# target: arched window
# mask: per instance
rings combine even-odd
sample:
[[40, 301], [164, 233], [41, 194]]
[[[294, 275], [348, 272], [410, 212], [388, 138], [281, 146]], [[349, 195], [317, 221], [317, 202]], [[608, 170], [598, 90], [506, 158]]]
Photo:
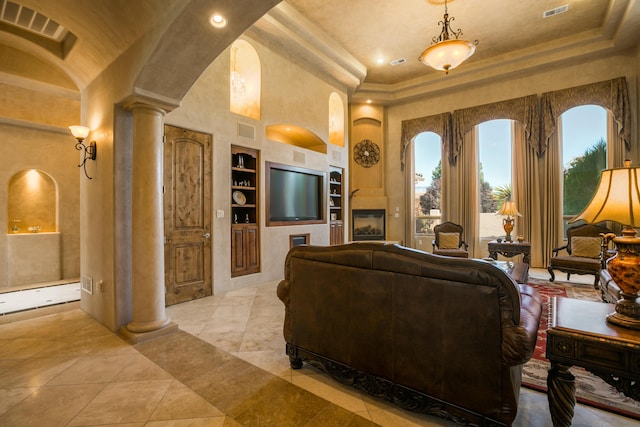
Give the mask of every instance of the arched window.
[[229, 79], [230, 101], [230, 111], [259, 121], [261, 112], [261, 71], [260, 60], [256, 51], [251, 44], [243, 40], [236, 40], [232, 45], [230, 49], [230, 72]]
[[414, 138], [413, 147], [413, 157], [414, 161], [413, 168], [414, 177], [413, 196], [413, 208], [412, 212], [415, 236], [428, 235], [432, 234], [433, 226], [440, 223], [442, 194], [442, 145], [441, 138], [438, 134], [431, 132], [423, 132]]
[[602, 107], [595, 105], [583, 105], [566, 110], [560, 117], [563, 179], [562, 180], [563, 233], [565, 236], [568, 222], [583, 210], [594, 194], [599, 181], [601, 170], [607, 168], [607, 119], [608, 111]]
[[503, 217], [496, 214], [505, 201], [514, 200], [513, 187], [513, 149], [512, 120], [499, 119], [484, 122], [478, 125], [478, 164], [479, 236], [481, 240], [491, 240], [505, 237], [505, 232], [503, 226]]

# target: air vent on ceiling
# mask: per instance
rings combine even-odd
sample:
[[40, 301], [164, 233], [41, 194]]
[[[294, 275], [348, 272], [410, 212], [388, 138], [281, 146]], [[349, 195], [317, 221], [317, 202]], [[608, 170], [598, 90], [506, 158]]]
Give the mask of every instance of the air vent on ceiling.
[[406, 59], [404, 58], [400, 58], [395, 60], [394, 60], [389, 63], [393, 66], [399, 65], [406, 62]]
[[19, 4], [4, 0], [0, 0], [0, 20], [10, 24], [56, 41], [61, 41], [67, 33], [66, 29], [48, 17], [38, 12]]
[[568, 11], [569, 6], [570, 5], [566, 4], [556, 8], [548, 10], [544, 12], [543, 13], [543, 18], [548, 18]]

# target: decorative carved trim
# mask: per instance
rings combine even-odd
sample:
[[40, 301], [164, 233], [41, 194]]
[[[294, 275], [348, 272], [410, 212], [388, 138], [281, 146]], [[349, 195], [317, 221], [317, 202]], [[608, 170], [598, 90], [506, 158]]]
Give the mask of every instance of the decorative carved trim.
[[640, 382], [627, 378], [623, 378], [619, 376], [614, 375], [610, 373], [604, 373], [591, 370], [589, 371], [604, 380], [606, 383], [616, 388], [620, 392], [624, 394], [624, 395], [637, 401], [640, 401]]
[[[329, 374], [336, 380], [343, 384], [354, 387], [376, 397], [385, 399], [406, 410], [427, 414], [449, 420], [461, 425], [494, 426], [505, 426], [505, 424], [487, 418], [479, 414], [408, 388], [372, 374], [360, 371], [343, 364], [287, 343], [286, 352], [289, 357], [292, 369], [300, 369], [305, 362]], [[464, 413], [465, 417], [459, 417], [449, 413], [450, 408], [457, 412]]]

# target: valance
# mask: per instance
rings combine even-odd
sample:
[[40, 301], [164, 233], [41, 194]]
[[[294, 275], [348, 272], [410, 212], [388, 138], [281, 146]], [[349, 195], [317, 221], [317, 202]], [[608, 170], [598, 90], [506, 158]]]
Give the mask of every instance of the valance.
[[451, 158], [454, 165], [461, 148], [464, 140], [464, 135], [471, 130], [475, 126], [486, 121], [500, 119], [509, 119], [517, 121], [522, 124], [525, 134], [526, 143], [533, 147], [540, 156], [539, 145], [539, 130], [540, 126], [539, 111], [539, 101], [537, 95], [528, 96], [489, 104], [482, 105], [454, 111], [453, 116], [453, 140]]
[[440, 135], [444, 149], [446, 155], [450, 156], [451, 148], [451, 136], [452, 134], [451, 113], [446, 113], [402, 121], [401, 151], [400, 156], [401, 166], [401, 170], [404, 170], [406, 160], [405, 157], [407, 148], [414, 137], [423, 132], [433, 132]]
[[617, 126], [618, 134], [624, 142], [626, 150], [630, 150], [631, 129], [631, 116], [628, 90], [625, 76], [615, 79], [546, 93], [542, 94], [542, 136], [540, 144], [541, 154], [545, 151], [549, 144], [549, 139], [556, 130], [558, 117], [567, 110], [580, 105], [598, 105], [610, 111]]

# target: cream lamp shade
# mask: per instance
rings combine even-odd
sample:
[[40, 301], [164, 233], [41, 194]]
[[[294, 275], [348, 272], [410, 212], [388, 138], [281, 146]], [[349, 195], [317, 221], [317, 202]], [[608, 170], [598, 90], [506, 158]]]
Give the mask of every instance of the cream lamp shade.
[[609, 169], [603, 170], [597, 190], [586, 208], [570, 222], [582, 220], [588, 223], [597, 223], [605, 221], [614, 221], [623, 225], [633, 227], [640, 227], [640, 168], [623, 167], [625, 168]]
[[514, 202], [512, 201], [505, 201], [500, 209], [496, 214], [499, 215], [505, 215], [509, 217], [519, 216], [523, 216], [518, 211]]
[[615, 243], [617, 253], [606, 261], [606, 266], [613, 280], [621, 290], [621, 297], [615, 305], [615, 312], [607, 316], [607, 321], [613, 324], [633, 329], [640, 330], [640, 305], [638, 299], [638, 294], [640, 290], [640, 238], [637, 237], [635, 227], [640, 227], [640, 168], [630, 168], [631, 162], [625, 161], [625, 168], [607, 169], [602, 171], [598, 187], [593, 197], [585, 209], [570, 222], [582, 220], [588, 223], [596, 223], [604, 221], [613, 221], [625, 226], [621, 237], [617, 237], [612, 233], [603, 236], [604, 245], [611, 240]]

